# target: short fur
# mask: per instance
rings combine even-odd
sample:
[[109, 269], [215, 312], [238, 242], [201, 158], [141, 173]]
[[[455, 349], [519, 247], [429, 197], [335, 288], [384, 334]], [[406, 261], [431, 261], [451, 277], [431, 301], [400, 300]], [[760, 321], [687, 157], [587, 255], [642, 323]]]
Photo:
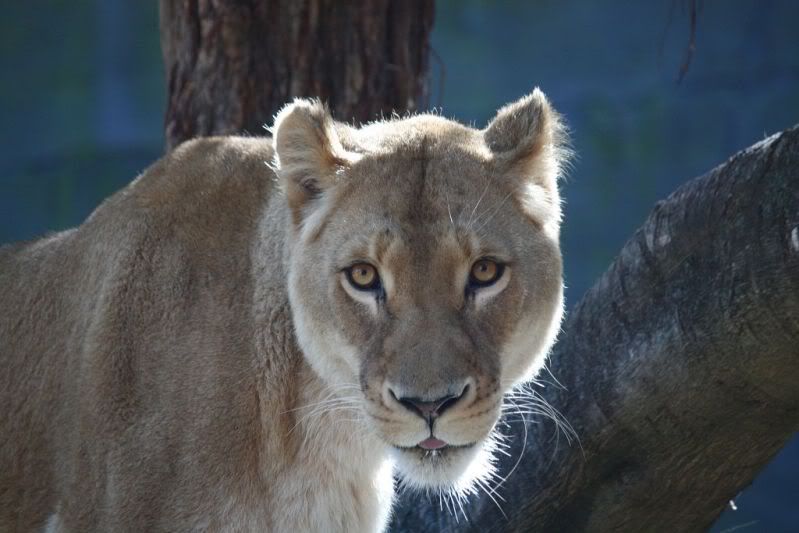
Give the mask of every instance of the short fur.
[[[543, 95], [539, 91], [503, 109], [485, 131], [477, 131], [437, 116], [422, 115], [371, 124], [357, 129], [335, 122], [318, 101], [298, 100], [277, 115], [273, 138], [209, 138], [184, 143], [124, 189], [105, 201], [80, 227], [0, 251], [0, 531], [191, 531], [378, 531], [386, 525], [393, 491], [392, 468], [411, 486], [459, 489], [487, 472], [489, 436], [499, 416], [503, 394], [538, 371], [559, 327], [562, 297], [561, 260], [558, 243], [559, 201], [555, 180], [560, 166], [562, 127]], [[463, 391], [463, 396], [434, 423], [433, 434], [451, 445], [438, 453], [425, 452], [415, 445], [431, 435], [431, 427], [396, 398], [431, 400]], [[470, 295], [464, 290], [471, 264], [486, 255], [508, 264], [497, 285]], [[376, 266], [385, 286], [382, 298], [350, 287], [342, 270], [359, 260]]]

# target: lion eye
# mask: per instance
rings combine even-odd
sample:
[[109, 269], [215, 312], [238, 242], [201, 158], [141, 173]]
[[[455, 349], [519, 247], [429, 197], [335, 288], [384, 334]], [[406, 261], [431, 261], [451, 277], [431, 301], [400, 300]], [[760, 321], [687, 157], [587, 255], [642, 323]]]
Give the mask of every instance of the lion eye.
[[480, 259], [473, 264], [470, 272], [469, 281], [470, 285], [474, 287], [483, 287], [494, 284], [501, 276], [503, 272], [504, 266], [490, 259]]
[[379, 289], [380, 285], [380, 279], [375, 267], [367, 263], [356, 263], [345, 270], [349, 282], [355, 289], [367, 291]]

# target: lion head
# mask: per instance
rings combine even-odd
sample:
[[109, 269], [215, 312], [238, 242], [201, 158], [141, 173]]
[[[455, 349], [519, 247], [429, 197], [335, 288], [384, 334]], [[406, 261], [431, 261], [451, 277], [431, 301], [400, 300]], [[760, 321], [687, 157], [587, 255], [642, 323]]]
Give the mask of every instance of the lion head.
[[536, 91], [501, 110], [485, 129], [478, 130], [429, 114], [377, 122], [358, 128], [335, 122], [319, 101], [297, 100], [279, 112], [274, 126], [275, 166], [292, 213], [288, 259], [288, 287], [297, 339], [312, 368], [333, 389], [349, 395], [355, 390], [365, 427], [391, 449], [399, 472], [410, 485], [440, 488], [459, 487], [485, 471], [490, 454], [490, 435], [499, 418], [504, 394], [539, 371], [559, 327], [562, 313], [562, 265], [558, 239], [561, 214], [557, 180], [563, 157], [563, 127], [542, 92]]

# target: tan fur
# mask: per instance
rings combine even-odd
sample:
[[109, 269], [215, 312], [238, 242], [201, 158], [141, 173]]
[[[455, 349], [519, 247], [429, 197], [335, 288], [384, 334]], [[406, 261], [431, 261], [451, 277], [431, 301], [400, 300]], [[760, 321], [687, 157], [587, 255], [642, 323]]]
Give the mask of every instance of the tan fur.
[[[538, 371], [558, 329], [562, 296], [561, 263], [557, 235], [560, 214], [556, 183], [560, 154], [559, 120], [539, 91], [502, 110], [484, 132], [435, 116], [423, 115], [352, 128], [332, 121], [326, 109], [315, 101], [297, 101], [277, 116], [271, 139], [211, 138], [184, 143], [99, 207], [81, 227], [0, 251], [0, 531], [376, 531], [385, 527], [392, 499], [392, 463], [409, 485], [462, 488], [485, 472], [490, 453], [485, 443], [498, 417], [503, 392]], [[434, 423], [435, 436], [455, 446], [433, 454], [410, 448], [431, 435], [425, 422], [396, 401], [392, 394], [435, 400], [459, 387], [465, 395]], [[486, 255], [507, 261], [506, 279], [470, 298], [463, 291], [472, 262]], [[348, 286], [342, 270], [355, 260], [374, 263], [385, 285], [385, 299], [375, 299]]]

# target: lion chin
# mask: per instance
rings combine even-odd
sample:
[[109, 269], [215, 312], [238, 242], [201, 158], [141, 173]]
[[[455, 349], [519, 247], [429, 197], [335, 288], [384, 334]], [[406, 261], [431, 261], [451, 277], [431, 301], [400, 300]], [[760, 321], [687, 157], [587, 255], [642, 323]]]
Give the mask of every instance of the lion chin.
[[476, 493], [475, 486], [488, 481], [495, 475], [495, 458], [493, 452], [497, 446], [493, 438], [489, 437], [482, 441], [470, 445], [458, 446], [447, 446], [438, 450], [425, 450], [419, 447], [408, 448], [392, 446], [390, 454], [401, 482], [401, 486], [427, 491], [452, 492], [458, 495]]

